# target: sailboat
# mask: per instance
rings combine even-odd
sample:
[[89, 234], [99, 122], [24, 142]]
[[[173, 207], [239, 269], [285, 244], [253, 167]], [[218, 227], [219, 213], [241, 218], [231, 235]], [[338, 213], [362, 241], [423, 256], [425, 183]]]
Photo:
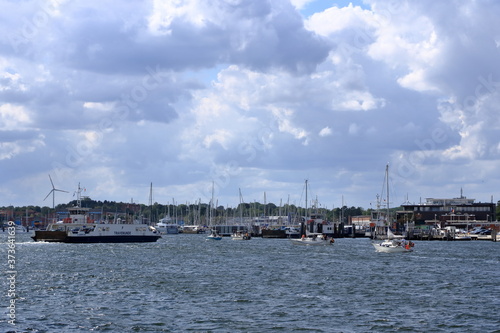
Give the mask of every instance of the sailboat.
[[[387, 163], [385, 171], [385, 177], [384, 186], [386, 186], [386, 211], [385, 220], [383, 221], [380, 220], [380, 214], [377, 214], [378, 218], [377, 222], [384, 222], [384, 226], [383, 226], [385, 233], [383, 241], [379, 243], [377, 242], [372, 243], [376, 251], [377, 252], [394, 253], [409, 252], [413, 251], [414, 243], [406, 240], [393, 234], [388, 224], [390, 215], [389, 204], [389, 166]], [[375, 230], [377, 230], [378, 225], [377, 225]]]
[[[297, 245], [309, 245], [316, 246], [333, 245], [334, 241], [333, 237], [328, 237], [322, 233], [309, 232], [306, 227], [303, 220], [301, 222], [301, 226], [300, 230], [301, 236], [299, 239], [290, 239], [291, 243]], [[305, 208], [306, 212], [306, 216], [308, 213], [308, 207], [307, 209], [308, 199], [307, 195], [308, 191], [308, 182], [307, 179], [305, 182], [306, 198], [305, 200], [306, 204]], [[306, 219], [307, 221], [310, 219]]]
[[[234, 240], [250, 240], [251, 236], [249, 232], [249, 228], [248, 226], [246, 231], [244, 231], [238, 230], [231, 235], [231, 239]], [[243, 198], [241, 193], [241, 189], [239, 189], [240, 203], [239, 208], [239, 212], [240, 218], [239, 223], [242, 224], [243, 222], [243, 215], [242, 211], [243, 203]]]
[[222, 235], [219, 234], [215, 228], [213, 228], [213, 220], [212, 222], [213, 215], [213, 211], [214, 191], [214, 182], [212, 182], [212, 199], [210, 200], [209, 211], [209, 224], [211, 228], [211, 232], [210, 233], [206, 238], [206, 240], [222, 240]]

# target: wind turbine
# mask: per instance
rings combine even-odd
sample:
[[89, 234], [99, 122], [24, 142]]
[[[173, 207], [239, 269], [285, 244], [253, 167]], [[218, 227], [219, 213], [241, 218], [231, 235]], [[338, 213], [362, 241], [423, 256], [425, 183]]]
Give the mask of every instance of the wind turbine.
[[69, 192], [64, 190], [56, 189], [51, 178], [50, 174], [49, 173], [49, 178], [51, 182], [52, 186], [52, 189], [47, 195], [44, 199], [44, 200], [48, 198], [51, 193], [53, 197], [53, 209], [55, 209], [55, 192], [57, 191], [69, 193]]

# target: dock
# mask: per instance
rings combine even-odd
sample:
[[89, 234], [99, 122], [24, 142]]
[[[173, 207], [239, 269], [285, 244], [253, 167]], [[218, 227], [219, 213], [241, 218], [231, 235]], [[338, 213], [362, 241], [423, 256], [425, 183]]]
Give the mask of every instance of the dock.
[[496, 242], [500, 241], [500, 233], [494, 228], [489, 235], [482, 234], [466, 233], [457, 233], [452, 229], [432, 229], [430, 230], [415, 230], [411, 233], [407, 235], [406, 239], [421, 240], [430, 240], [453, 241], [491, 241]]

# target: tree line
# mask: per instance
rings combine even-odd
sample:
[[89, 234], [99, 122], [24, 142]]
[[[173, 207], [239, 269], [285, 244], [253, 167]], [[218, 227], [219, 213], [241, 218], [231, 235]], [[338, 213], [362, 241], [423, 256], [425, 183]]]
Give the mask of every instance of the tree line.
[[[181, 204], [161, 204], [156, 202], [151, 205], [119, 202], [94, 200], [85, 196], [81, 201], [82, 207], [90, 208], [92, 213], [100, 215], [100, 219], [109, 220], [117, 218], [128, 220], [141, 219], [151, 222], [156, 222], [163, 218], [168, 217], [173, 221], [182, 221], [186, 224], [204, 224], [210, 219], [217, 224], [231, 219], [268, 216], [307, 216], [313, 213], [320, 213], [326, 221], [347, 221], [349, 216], [370, 215], [372, 209], [366, 210], [360, 207], [350, 207], [346, 206], [329, 209], [311, 206], [306, 213], [305, 208], [291, 204], [279, 206], [273, 203], [264, 204], [259, 202], [241, 203], [235, 207], [214, 206], [209, 203]], [[20, 207], [8, 206], [0, 207], [0, 220], [4, 222], [9, 220], [20, 221], [24, 223], [40, 222], [44, 223], [48, 220], [67, 212], [67, 208], [73, 207], [78, 203], [75, 199], [66, 204], [58, 204], [55, 208], [35, 206], [24, 206]]]

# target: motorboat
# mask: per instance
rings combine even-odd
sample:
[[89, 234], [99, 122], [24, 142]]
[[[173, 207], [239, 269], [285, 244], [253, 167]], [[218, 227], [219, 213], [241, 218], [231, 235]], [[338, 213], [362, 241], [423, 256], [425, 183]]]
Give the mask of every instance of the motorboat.
[[400, 239], [388, 239], [378, 243], [372, 243], [376, 251], [376, 252], [395, 253], [407, 252], [411, 252], [413, 251], [414, 243], [410, 241], [407, 241], [403, 239], [399, 240]]
[[244, 232], [236, 232], [232, 234], [231, 237], [232, 240], [249, 240], [251, 239], [251, 235], [247, 232], [243, 233]]
[[334, 243], [334, 238], [332, 237], [327, 237], [326, 235], [318, 233], [311, 233], [307, 235], [308, 236], [304, 235], [298, 239], [290, 239], [291, 242], [296, 245], [307, 245], [316, 246], [333, 245]]
[[168, 223], [170, 219], [164, 218], [159, 221], [155, 226], [156, 229], [162, 234], [178, 234], [179, 232], [179, 225], [175, 223]]
[[178, 231], [187, 234], [197, 234], [204, 233], [207, 231], [202, 226], [196, 225], [185, 225]]
[[219, 234], [218, 234], [216, 230], [211, 230], [211, 233], [205, 238], [208, 240], [222, 240], [222, 236]]
[[454, 236], [453, 240], [467, 241], [472, 240], [472, 238], [469, 234], [465, 233], [456, 233]]

